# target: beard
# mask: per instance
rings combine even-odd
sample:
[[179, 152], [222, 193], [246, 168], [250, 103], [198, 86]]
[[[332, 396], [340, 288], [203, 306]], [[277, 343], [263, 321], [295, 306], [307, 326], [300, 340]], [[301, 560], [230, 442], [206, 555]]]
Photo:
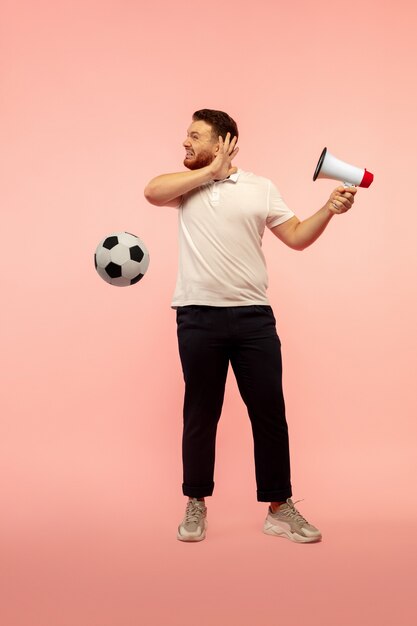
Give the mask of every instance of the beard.
[[208, 165], [213, 161], [214, 157], [212, 154], [207, 151], [203, 151], [198, 155], [192, 158], [186, 157], [183, 162], [184, 166], [191, 170], [199, 169]]

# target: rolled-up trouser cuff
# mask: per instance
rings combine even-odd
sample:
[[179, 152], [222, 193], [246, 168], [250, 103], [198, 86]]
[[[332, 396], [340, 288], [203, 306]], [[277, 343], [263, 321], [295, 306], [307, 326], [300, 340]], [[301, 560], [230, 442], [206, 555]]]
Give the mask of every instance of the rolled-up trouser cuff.
[[292, 496], [292, 490], [290, 486], [288, 488], [280, 490], [271, 490], [265, 491], [261, 490], [257, 490], [257, 501], [262, 502], [276, 502], [285, 501]]
[[192, 486], [185, 483], [182, 484], [182, 488], [183, 494], [189, 497], [196, 498], [200, 498], [212, 495], [214, 488], [214, 482], [206, 485]]

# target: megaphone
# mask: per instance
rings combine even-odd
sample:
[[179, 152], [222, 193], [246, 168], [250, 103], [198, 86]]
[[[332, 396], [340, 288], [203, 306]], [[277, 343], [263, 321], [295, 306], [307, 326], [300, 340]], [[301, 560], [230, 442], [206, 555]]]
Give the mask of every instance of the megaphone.
[[313, 182], [318, 178], [333, 179], [343, 181], [345, 186], [357, 186], [367, 188], [371, 185], [374, 177], [372, 173], [364, 169], [356, 167], [338, 159], [329, 152], [325, 146], [321, 154], [313, 176]]

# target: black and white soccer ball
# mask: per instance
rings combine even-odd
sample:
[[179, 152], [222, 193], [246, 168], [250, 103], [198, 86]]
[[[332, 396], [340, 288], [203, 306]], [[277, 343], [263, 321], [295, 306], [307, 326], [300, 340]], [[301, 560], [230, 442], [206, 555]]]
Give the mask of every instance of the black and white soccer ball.
[[94, 257], [95, 267], [99, 275], [107, 282], [116, 286], [127, 286], [135, 284], [141, 280], [148, 269], [149, 263], [149, 253], [144, 243], [139, 237], [127, 232], [116, 232], [109, 235], [102, 240], [97, 247]]

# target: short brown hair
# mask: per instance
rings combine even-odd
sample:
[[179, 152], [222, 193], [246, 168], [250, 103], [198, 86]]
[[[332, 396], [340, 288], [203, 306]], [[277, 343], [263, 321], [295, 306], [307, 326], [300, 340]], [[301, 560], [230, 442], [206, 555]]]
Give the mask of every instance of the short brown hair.
[[229, 131], [232, 139], [234, 136], [238, 137], [238, 130], [236, 122], [226, 113], [222, 111], [207, 109], [203, 109], [195, 112], [192, 117], [193, 121], [201, 120], [204, 121], [212, 127], [213, 138], [217, 139], [220, 135], [224, 140]]

